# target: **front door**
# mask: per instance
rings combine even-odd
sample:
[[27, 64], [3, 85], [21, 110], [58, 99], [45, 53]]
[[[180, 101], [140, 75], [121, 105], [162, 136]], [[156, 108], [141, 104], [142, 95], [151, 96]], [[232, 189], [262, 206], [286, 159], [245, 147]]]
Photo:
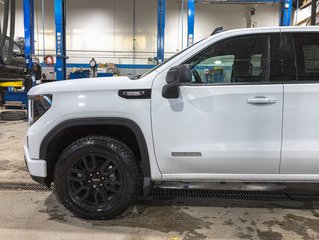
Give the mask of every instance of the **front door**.
[[281, 142], [283, 93], [283, 87], [282, 83], [271, 82], [269, 75], [270, 65], [269, 57], [270, 35], [258, 35], [256, 36], [244, 36], [226, 40], [213, 45], [185, 62], [192, 65], [194, 75], [192, 83], [180, 87], [180, 94], [178, 99], [166, 99], [161, 96], [160, 89], [164, 84], [165, 76], [160, 74], [154, 82], [153, 89], [159, 90], [152, 93], [152, 125], [157, 161], [164, 178], [178, 179], [179, 177], [184, 178], [185, 174], [194, 179], [209, 178], [211, 174], [267, 174], [279, 174]]

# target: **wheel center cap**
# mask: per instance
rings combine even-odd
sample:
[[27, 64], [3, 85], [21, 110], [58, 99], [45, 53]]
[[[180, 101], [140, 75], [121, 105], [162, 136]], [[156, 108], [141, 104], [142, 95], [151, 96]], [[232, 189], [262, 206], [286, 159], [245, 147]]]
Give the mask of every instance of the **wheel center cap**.
[[98, 177], [94, 177], [93, 176], [92, 181], [94, 184], [98, 184], [101, 183], [101, 179]]

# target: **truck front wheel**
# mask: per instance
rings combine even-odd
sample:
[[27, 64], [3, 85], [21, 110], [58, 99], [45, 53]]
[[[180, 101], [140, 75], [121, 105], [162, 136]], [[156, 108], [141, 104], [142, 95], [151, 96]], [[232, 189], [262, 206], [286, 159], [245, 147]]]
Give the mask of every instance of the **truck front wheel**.
[[87, 219], [111, 219], [123, 213], [135, 200], [140, 188], [140, 184], [139, 167], [130, 149], [123, 143], [111, 138], [102, 136], [90, 136], [78, 140], [69, 146], [60, 156], [55, 168], [54, 178], [55, 190], [58, 198], [66, 208], [70, 210], [75, 215]]

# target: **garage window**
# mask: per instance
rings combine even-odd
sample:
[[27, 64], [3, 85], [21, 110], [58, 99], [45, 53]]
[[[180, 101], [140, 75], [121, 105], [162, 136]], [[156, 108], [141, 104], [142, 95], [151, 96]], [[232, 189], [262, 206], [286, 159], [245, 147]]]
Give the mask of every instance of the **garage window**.
[[269, 67], [268, 56], [269, 36], [260, 35], [256, 36], [249, 36], [239, 37], [223, 41], [212, 46], [205, 50], [185, 63], [192, 65], [193, 73], [194, 71], [193, 83], [215, 84], [258, 83], [268, 81], [268, 71]]
[[297, 72], [297, 76], [299, 81], [319, 81], [319, 33], [294, 33], [293, 35], [295, 48], [296, 60]]

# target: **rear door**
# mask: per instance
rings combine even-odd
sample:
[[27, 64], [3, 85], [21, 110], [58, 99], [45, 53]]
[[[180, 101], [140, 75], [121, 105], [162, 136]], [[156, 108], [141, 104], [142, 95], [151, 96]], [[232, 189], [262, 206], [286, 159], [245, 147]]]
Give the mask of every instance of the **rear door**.
[[319, 129], [318, 125], [319, 121], [319, 32], [294, 32], [290, 33], [284, 31], [282, 35], [285, 49], [284, 54], [285, 70], [286, 81], [284, 85], [283, 139], [281, 163], [281, 168], [280, 172], [284, 174], [319, 174]]

